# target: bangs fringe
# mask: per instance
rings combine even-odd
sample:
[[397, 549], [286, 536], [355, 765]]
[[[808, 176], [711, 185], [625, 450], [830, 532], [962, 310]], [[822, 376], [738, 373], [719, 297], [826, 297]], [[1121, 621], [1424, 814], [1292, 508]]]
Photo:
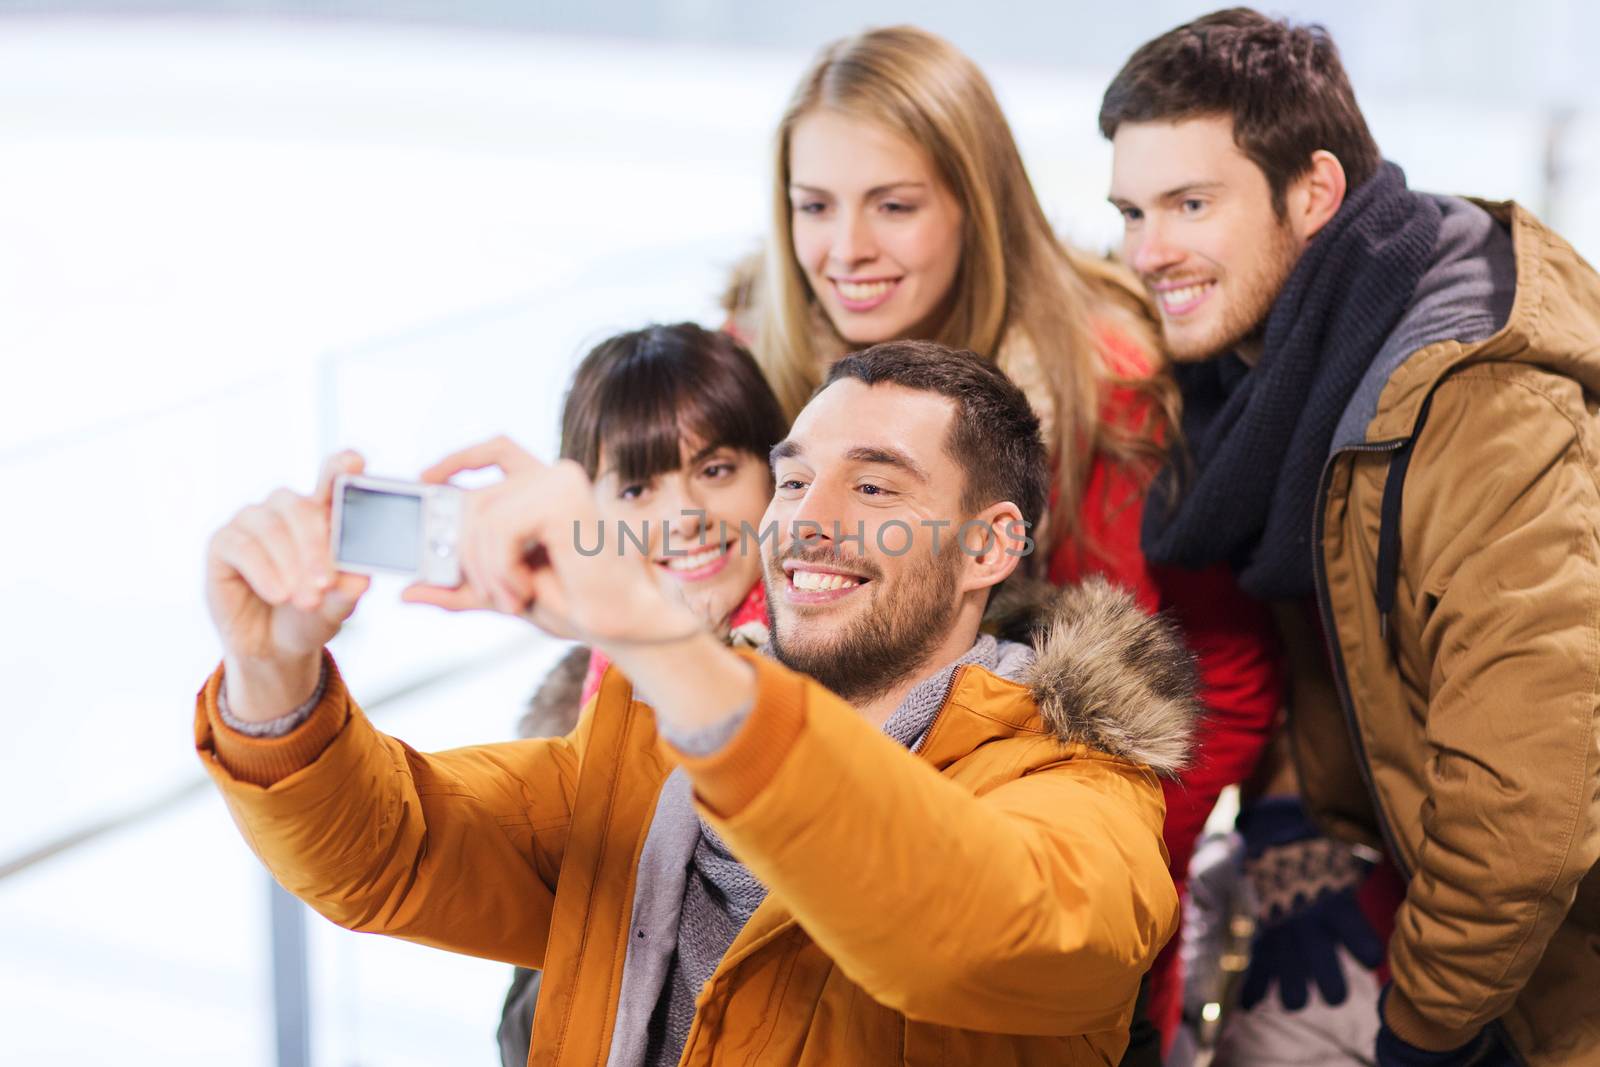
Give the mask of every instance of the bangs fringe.
[[610, 382], [600, 408], [607, 413], [597, 434], [610, 466], [624, 483], [643, 482], [683, 467], [682, 445], [689, 441], [699, 452], [729, 447], [753, 455], [764, 463], [785, 428], [775, 400], [764, 388], [757, 399], [748, 395], [752, 390], [724, 375], [690, 373], [655, 362], [631, 367], [632, 373]]

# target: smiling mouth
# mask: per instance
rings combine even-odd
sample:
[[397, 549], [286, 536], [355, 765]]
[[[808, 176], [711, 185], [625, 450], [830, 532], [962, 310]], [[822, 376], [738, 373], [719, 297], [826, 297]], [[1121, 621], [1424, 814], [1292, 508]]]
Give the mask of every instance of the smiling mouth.
[[867, 577], [824, 569], [816, 569], [802, 565], [785, 565], [788, 599], [792, 602], [802, 604], [816, 604], [833, 602], [847, 596], [870, 582]]
[[1214, 281], [1205, 281], [1177, 287], [1160, 290], [1156, 293], [1157, 299], [1164, 314], [1170, 317], [1177, 317], [1189, 313], [1203, 303], [1217, 285]]
[[806, 591], [838, 590], [852, 588], [864, 584], [864, 580], [839, 574], [814, 571], [794, 571], [789, 574], [790, 584], [796, 589]]
[[719, 572], [727, 564], [734, 541], [724, 543], [683, 555], [674, 555], [664, 558], [658, 558], [653, 561], [674, 577], [683, 580], [700, 580]]
[[866, 281], [851, 281], [832, 277], [830, 280], [841, 303], [849, 310], [859, 312], [871, 310], [885, 302], [899, 284], [900, 279], [881, 279]]

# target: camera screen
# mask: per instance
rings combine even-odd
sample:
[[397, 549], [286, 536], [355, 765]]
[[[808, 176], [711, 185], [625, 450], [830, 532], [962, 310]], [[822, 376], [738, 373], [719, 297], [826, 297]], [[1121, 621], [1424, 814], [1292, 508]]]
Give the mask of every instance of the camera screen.
[[420, 561], [422, 501], [418, 495], [384, 492], [345, 486], [338, 555], [341, 562], [406, 571], [416, 571]]

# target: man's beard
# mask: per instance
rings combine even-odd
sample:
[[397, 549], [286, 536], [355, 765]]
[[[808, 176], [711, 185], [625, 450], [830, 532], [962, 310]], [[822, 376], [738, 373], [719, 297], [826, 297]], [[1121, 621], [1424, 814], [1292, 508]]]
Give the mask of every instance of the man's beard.
[[884, 695], [920, 667], [949, 634], [960, 606], [955, 594], [960, 572], [960, 554], [947, 545], [943, 551], [930, 553], [890, 583], [883, 582], [880, 569], [867, 586], [874, 596], [865, 613], [852, 620], [843, 632], [830, 640], [813, 631], [806, 640], [804, 616], [789, 619], [799, 633], [784, 637], [782, 589], [774, 589], [774, 581], [782, 581], [781, 558], [798, 558], [808, 562], [860, 568], [866, 560], [845, 560], [828, 551], [792, 551], [785, 557], [772, 557], [768, 571], [768, 600], [775, 618], [770, 637], [774, 657], [786, 666], [811, 677], [848, 702], [860, 704]]
[[1208, 334], [1193, 340], [1175, 341], [1163, 319], [1163, 339], [1173, 360], [1181, 363], [1202, 361], [1234, 351], [1247, 341], [1259, 340], [1272, 307], [1297, 262], [1300, 249], [1286, 225], [1280, 223], [1273, 232], [1270, 246], [1248, 272], [1231, 281], [1228, 286], [1231, 303], [1223, 309], [1221, 320]]

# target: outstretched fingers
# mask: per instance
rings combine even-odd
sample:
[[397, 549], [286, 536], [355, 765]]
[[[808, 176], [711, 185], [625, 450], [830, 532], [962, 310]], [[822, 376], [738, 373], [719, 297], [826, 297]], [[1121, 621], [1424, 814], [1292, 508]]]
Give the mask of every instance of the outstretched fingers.
[[422, 472], [419, 479], [426, 483], [443, 483], [456, 474], [466, 471], [497, 467], [508, 476], [524, 473], [532, 473], [545, 469], [543, 463], [508, 437], [501, 435], [460, 450], [445, 457]]
[[455, 612], [485, 609], [488, 605], [477, 589], [469, 584], [454, 588], [448, 588], [418, 583], [407, 587], [401, 594], [402, 602], [424, 604]]

